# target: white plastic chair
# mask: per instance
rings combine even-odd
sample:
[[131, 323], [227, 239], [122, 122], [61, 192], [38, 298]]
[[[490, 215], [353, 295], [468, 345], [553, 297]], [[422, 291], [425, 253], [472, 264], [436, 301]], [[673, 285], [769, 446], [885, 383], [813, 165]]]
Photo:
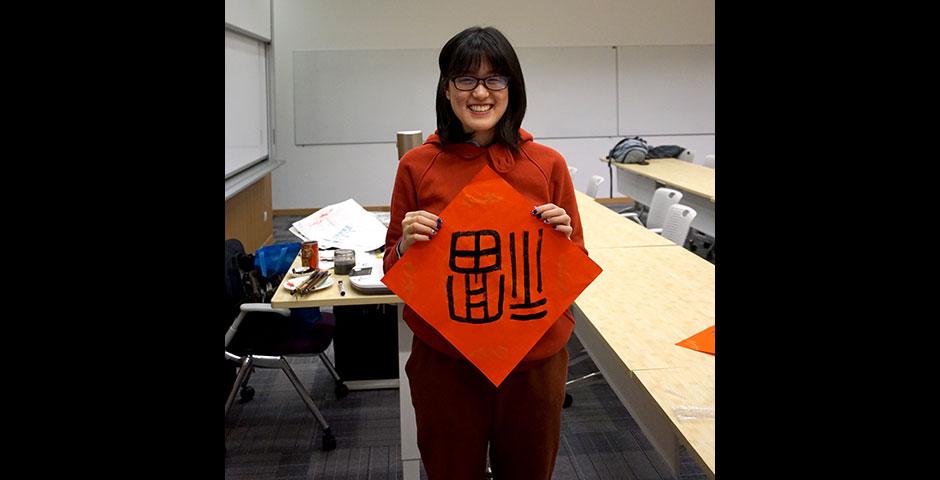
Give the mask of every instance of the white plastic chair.
[[598, 190], [600, 184], [604, 182], [604, 178], [598, 175], [593, 175], [590, 180], [587, 187], [585, 193], [592, 198], [596, 198]]
[[703, 164], [706, 167], [714, 169], [715, 167], [715, 154], [709, 154], [711, 155], [706, 155]]
[[681, 200], [683, 195], [680, 191], [668, 188], [662, 187], [655, 190], [649, 209], [645, 225], [639, 218], [638, 214], [633, 212], [620, 214], [626, 218], [629, 218], [646, 227], [655, 233], [661, 233], [668, 212], [670, 207], [676, 204]]
[[690, 226], [697, 213], [694, 209], [688, 206], [679, 204], [675, 204], [670, 206], [666, 216], [662, 230], [662, 236], [667, 239], [680, 246], [684, 246], [687, 237], [690, 230]]
[[578, 171], [577, 167], [572, 166], [568, 166], [569, 171], [571, 176], [574, 176], [577, 172]]

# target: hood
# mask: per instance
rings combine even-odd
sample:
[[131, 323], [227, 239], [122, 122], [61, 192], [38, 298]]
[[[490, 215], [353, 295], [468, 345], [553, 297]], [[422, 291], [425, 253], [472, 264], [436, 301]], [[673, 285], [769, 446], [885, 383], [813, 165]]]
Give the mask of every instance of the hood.
[[[446, 146], [442, 146], [436, 130], [425, 140], [424, 144], [432, 144], [443, 150], [457, 155], [466, 159], [472, 159], [484, 154], [488, 154], [488, 161], [491, 167], [498, 172], [503, 173], [512, 170], [515, 164], [515, 159], [510, 149], [501, 143], [495, 142], [486, 147], [479, 147], [469, 143], [450, 144]], [[533, 141], [533, 136], [525, 130], [520, 128], [520, 146], [526, 143]]]

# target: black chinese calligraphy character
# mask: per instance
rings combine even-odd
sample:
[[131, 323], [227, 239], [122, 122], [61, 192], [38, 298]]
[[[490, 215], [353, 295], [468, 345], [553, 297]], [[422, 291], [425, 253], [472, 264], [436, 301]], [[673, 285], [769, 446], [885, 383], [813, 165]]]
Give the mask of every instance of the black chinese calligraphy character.
[[[464, 317], [456, 314], [453, 284], [455, 275], [448, 276], [446, 288], [450, 318], [459, 322], [479, 324], [492, 322], [498, 320], [502, 314], [505, 275], [500, 273], [498, 283], [498, 296], [495, 315], [491, 315], [488, 294], [487, 273], [501, 270], [501, 246], [499, 234], [494, 230], [454, 232], [451, 239], [449, 266], [451, 270], [464, 275]], [[471, 314], [478, 308], [483, 313], [477, 317]], [[473, 277], [473, 282], [479, 286], [475, 289], [471, 283], [471, 273]]]
[[[529, 253], [529, 232], [525, 230], [522, 234], [522, 279], [523, 297], [522, 302], [510, 304], [509, 309], [514, 310], [521, 310], [532, 309], [546, 305], [548, 299], [544, 298], [536, 300], [532, 299]], [[515, 232], [511, 232], [509, 238], [510, 258], [512, 279], [511, 292], [512, 298], [518, 298], [517, 291], [517, 277]], [[543, 232], [539, 228], [537, 244], [535, 251], [536, 293], [542, 293], [541, 258], [541, 251]], [[511, 313], [510, 319], [523, 321], [539, 319], [547, 315], [547, 309], [525, 313]]]

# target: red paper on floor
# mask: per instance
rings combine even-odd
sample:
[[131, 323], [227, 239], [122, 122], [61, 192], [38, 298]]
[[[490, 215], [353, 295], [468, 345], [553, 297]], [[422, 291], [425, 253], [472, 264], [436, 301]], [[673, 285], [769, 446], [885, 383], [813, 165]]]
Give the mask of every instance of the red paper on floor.
[[487, 165], [463, 189], [439, 215], [443, 220], [442, 228], [432, 241], [416, 242], [386, 274], [382, 281], [398, 296], [447, 339], [497, 387], [547, 330], [602, 270], [565, 236], [530, 213], [535, 205], [517, 191]]
[[683, 347], [713, 355], [715, 355], [715, 327], [714, 325], [686, 339], [675, 344]]

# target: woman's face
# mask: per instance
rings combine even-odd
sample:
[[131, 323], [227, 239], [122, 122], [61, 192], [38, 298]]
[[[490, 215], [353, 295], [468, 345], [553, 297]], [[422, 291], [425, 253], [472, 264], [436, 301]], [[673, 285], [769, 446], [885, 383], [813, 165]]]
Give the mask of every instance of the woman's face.
[[[495, 130], [495, 126], [505, 113], [508, 105], [509, 91], [508, 87], [501, 90], [489, 90], [483, 82], [479, 82], [473, 90], [463, 91], [456, 88], [453, 79], [448, 84], [446, 95], [456, 116], [461, 122], [465, 132], [474, 132], [473, 139], [482, 146], [488, 145], [492, 140]], [[464, 74], [482, 79], [497, 75], [497, 72], [492, 71], [489, 62], [484, 58], [476, 72], [468, 72]]]

